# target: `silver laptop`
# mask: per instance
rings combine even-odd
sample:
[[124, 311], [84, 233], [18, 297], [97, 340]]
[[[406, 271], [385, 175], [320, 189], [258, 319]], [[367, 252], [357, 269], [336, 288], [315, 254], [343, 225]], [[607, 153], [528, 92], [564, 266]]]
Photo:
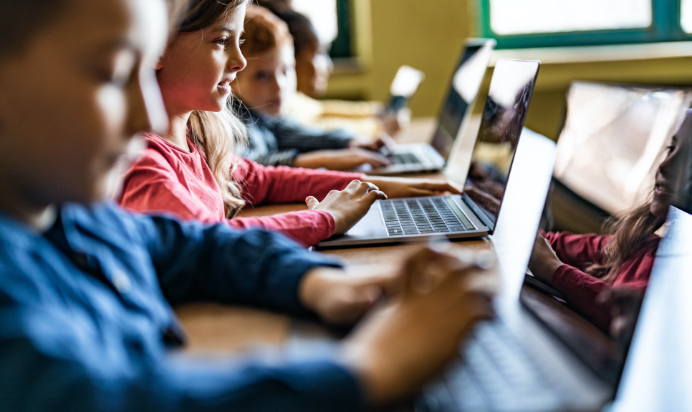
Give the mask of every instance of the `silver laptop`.
[[336, 236], [319, 243], [317, 247], [322, 248], [390, 243], [415, 240], [442, 235], [452, 239], [486, 236], [494, 231], [533, 90], [540, 65], [539, 61], [527, 61], [500, 59], [496, 65], [467, 176], [467, 190], [461, 195], [438, 196], [377, 201], [363, 219], [344, 235]]
[[385, 155], [392, 163], [390, 166], [372, 170], [360, 170], [369, 174], [385, 175], [416, 172], [435, 171], [443, 168], [451, 153], [455, 142], [469, 116], [484, 77], [496, 40], [488, 39], [470, 39], [466, 41], [454, 73], [445, 102], [439, 117], [436, 129], [430, 144], [401, 144]]
[[[461, 347], [459, 362], [447, 370], [439, 380], [425, 389], [417, 401], [415, 412], [502, 411], [590, 411], [611, 410], [606, 405], [615, 398], [613, 410], [622, 411], [647, 410], [689, 410], [689, 404], [684, 408], [673, 408], [670, 399], [685, 397], [690, 388], [682, 383], [675, 388], [676, 377], [688, 376], [689, 365], [674, 358], [689, 352], [688, 347], [680, 344], [689, 333], [684, 327], [689, 325], [688, 297], [692, 283], [685, 280], [692, 257], [689, 249], [682, 254], [676, 252], [679, 244], [689, 244], [692, 216], [672, 207], [668, 221], [671, 228], [660, 243], [641, 313], [633, 298], [630, 308], [614, 320], [616, 337], [589, 325], [576, 314], [568, 317], [569, 311], [555, 309], [559, 303], [552, 298], [526, 288], [521, 293], [520, 306], [504, 312], [500, 310], [496, 320], [479, 325], [472, 338]], [[668, 282], [668, 287], [663, 287], [662, 282]], [[677, 293], [683, 287], [686, 293]]]
[[[692, 203], [692, 152], [689, 148], [692, 136], [678, 133], [678, 152], [665, 171], [673, 182], [674, 200], [667, 217], [666, 232], [658, 247], [647, 290], [629, 289], [629, 298], [621, 300], [618, 310], [610, 309], [611, 321], [608, 330], [602, 331], [558, 300], [549, 290], [536, 288], [532, 283], [523, 282], [530, 287], [521, 288], [539, 218], [535, 212], [547, 193], [548, 170], [530, 175], [530, 184], [516, 186], [516, 176], [524, 179], [525, 155], [521, 153], [515, 169], [515, 179], [509, 189], [508, 199], [522, 199], [530, 207], [519, 211], [517, 207], [506, 208], [506, 218], [515, 221], [513, 227], [502, 226], [493, 236], [493, 245], [499, 252], [502, 287], [494, 302], [498, 318], [479, 325], [472, 338], [461, 347], [459, 362], [447, 370], [437, 383], [427, 388], [418, 400], [417, 411], [641, 411], [690, 410], [689, 379], [691, 369], [689, 365], [690, 341], [692, 278], [688, 275], [692, 262]], [[532, 166], [539, 167], [556, 159], [536, 147], [537, 160]]]
[[692, 348], [692, 316], [692, 302], [689, 298], [692, 293], [692, 279], [689, 275], [692, 262], [692, 216], [689, 211], [671, 206], [668, 216], [669, 229], [660, 244], [630, 348], [615, 399], [610, 412], [645, 411], [692, 411], [692, 400], [689, 383], [692, 376], [689, 360]]

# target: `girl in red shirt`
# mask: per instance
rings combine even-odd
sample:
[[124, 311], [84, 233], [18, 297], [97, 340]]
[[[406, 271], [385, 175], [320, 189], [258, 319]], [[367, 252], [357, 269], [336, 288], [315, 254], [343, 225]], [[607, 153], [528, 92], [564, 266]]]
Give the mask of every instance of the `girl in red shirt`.
[[[343, 234], [363, 217], [377, 198], [436, 195], [444, 192], [461, 193], [455, 184], [414, 179], [369, 177], [359, 174], [279, 167], [265, 167], [233, 156], [235, 149], [244, 142], [244, 126], [230, 111], [231, 83], [247, 63], [239, 48], [246, 6], [240, 6], [229, 11], [211, 2], [195, 8], [181, 24], [157, 66], [157, 75], [169, 120], [169, 131], [162, 135], [146, 134], [148, 147], [143, 157], [133, 165], [125, 177], [120, 202], [126, 208], [141, 211], [170, 211], [183, 218], [217, 222], [227, 219], [231, 225], [241, 228], [253, 226], [280, 231], [305, 245], [312, 245], [335, 234]], [[267, 203], [292, 203], [306, 201], [309, 210], [259, 218], [233, 218], [243, 206]]]
[[680, 169], [679, 164], [692, 136], [692, 111], [688, 111], [682, 124], [672, 139], [665, 158], [657, 170], [652, 200], [607, 223], [606, 228], [607, 235], [576, 235], [568, 233], [554, 233], [538, 234], [529, 265], [531, 272], [539, 279], [550, 284], [565, 295], [568, 304], [573, 307], [606, 332], [611, 329], [612, 302], [606, 297], [611, 288], [622, 287], [643, 291], [648, 283], [660, 237], [656, 233], [665, 222], [668, 210], [680, 194], [676, 189], [677, 174]]

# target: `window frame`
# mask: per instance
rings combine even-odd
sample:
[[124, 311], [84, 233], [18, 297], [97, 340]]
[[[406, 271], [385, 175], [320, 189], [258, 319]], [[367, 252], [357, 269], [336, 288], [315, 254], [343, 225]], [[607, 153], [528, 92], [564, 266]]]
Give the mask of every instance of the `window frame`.
[[483, 37], [494, 38], [497, 42], [496, 49], [511, 49], [545, 47], [585, 46], [598, 45], [629, 44], [679, 41], [692, 40], [692, 33], [685, 33], [681, 25], [681, 0], [676, 1], [664, 0], [652, 0], [652, 24], [649, 28], [633, 29], [615, 29], [587, 31], [527, 34], [511, 35], [499, 35], [493, 32], [490, 25], [490, 0], [479, 0], [480, 30]]
[[354, 54], [352, 37], [353, 13], [351, 1], [347, 0], [336, 0], [337, 12], [337, 21], [338, 29], [337, 36], [332, 43], [329, 53], [331, 58], [335, 59], [354, 58]]

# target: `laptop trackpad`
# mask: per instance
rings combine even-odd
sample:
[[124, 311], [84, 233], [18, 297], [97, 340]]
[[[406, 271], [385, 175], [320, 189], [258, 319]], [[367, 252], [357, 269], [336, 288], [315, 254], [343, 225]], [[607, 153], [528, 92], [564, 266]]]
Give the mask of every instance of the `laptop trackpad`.
[[338, 239], [359, 238], [374, 238], [372, 237], [380, 238], [387, 237], [387, 233], [383, 222], [381, 216], [379, 201], [374, 204], [366, 215], [352, 228], [343, 236]]

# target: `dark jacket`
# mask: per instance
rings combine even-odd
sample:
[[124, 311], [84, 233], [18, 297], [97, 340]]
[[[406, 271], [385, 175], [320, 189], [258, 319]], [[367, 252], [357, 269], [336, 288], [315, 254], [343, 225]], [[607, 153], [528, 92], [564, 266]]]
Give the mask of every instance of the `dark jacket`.
[[263, 165], [272, 166], [281, 165], [292, 166], [296, 157], [302, 153], [320, 150], [344, 149], [348, 147], [350, 141], [356, 137], [346, 130], [325, 131], [318, 128], [311, 128], [303, 126], [285, 117], [272, 117], [247, 108], [243, 104], [235, 103], [233, 107], [247, 128], [249, 144], [241, 151], [240, 155]]

